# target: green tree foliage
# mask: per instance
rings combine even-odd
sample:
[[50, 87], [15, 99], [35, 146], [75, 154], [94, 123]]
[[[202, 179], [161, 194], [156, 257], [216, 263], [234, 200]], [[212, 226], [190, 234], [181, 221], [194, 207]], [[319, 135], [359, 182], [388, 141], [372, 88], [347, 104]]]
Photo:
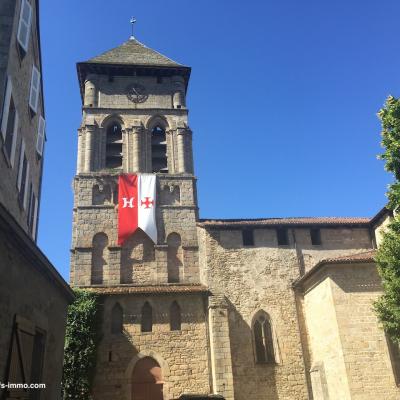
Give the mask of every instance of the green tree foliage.
[[68, 308], [66, 335], [64, 353], [64, 360], [62, 386], [64, 400], [87, 400], [91, 399], [90, 391], [96, 363], [97, 347], [100, 338], [99, 333], [100, 320], [99, 301], [98, 295], [92, 292], [81, 290], [74, 290], [76, 298], [74, 302]]
[[390, 96], [386, 101], [385, 106], [379, 111], [378, 115], [382, 124], [382, 146], [385, 150], [379, 158], [385, 160], [385, 169], [394, 175], [394, 182], [389, 185], [387, 196], [389, 200], [387, 207], [393, 211], [394, 217], [384, 234], [382, 242], [377, 252], [376, 259], [379, 271], [383, 284], [383, 294], [374, 304], [377, 314], [386, 332], [393, 341], [400, 343], [400, 216], [399, 212], [400, 202], [400, 100]]

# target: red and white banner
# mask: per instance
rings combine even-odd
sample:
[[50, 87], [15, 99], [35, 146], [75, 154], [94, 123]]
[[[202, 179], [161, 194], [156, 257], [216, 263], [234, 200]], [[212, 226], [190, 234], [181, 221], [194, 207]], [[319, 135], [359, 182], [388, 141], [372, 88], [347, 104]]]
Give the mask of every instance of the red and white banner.
[[122, 245], [139, 227], [152, 239], [154, 243], [157, 243], [157, 232], [155, 211], [156, 205], [156, 176], [151, 174], [140, 174], [136, 175], [130, 174], [124, 174], [119, 176], [118, 216], [118, 244]]

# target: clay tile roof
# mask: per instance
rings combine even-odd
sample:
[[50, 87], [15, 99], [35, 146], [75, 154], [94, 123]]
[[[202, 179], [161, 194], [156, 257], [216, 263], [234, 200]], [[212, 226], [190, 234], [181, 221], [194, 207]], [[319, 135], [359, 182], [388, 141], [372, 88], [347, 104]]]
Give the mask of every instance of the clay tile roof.
[[173, 293], [207, 293], [208, 291], [207, 287], [199, 284], [189, 284], [183, 285], [175, 284], [167, 284], [163, 285], [134, 286], [131, 285], [111, 286], [79, 286], [79, 288], [89, 290], [101, 294], [164, 294]]
[[200, 219], [198, 225], [202, 227], [223, 228], [230, 228], [248, 226], [277, 226], [281, 225], [294, 226], [330, 225], [368, 225], [371, 218], [359, 217], [291, 217], [289, 218], [277, 218], [255, 219]]
[[320, 261], [317, 265], [320, 264], [344, 263], [370, 262], [374, 261], [374, 258], [376, 254], [376, 250], [370, 250], [370, 251], [354, 254], [347, 255], [333, 258], [328, 258]]
[[147, 47], [135, 39], [130, 39], [121, 45], [86, 61], [86, 63], [111, 64], [136, 65], [147, 66], [178, 67], [183, 67], [183, 65], [176, 62], [159, 53], [158, 52]]
[[346, 255], [337, 257], [324, 259], [320, 261], [305, 274], [294, 282], [292, 286], [296, 287], [305, 282], [308, 278], [321, 269], [324, 265], [335, 264], [357, 264], [370, 263], [374, 262], [374, 258], [376, 254], [376, 250], [369, 250], [369, 251], [353, 254]]

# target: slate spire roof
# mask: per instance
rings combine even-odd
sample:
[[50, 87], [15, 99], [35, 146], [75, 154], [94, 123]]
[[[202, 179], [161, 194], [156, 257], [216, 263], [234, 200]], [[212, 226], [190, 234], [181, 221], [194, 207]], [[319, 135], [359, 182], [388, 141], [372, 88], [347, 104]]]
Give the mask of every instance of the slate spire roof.
[[184, 67], [183, 65], [176, 62], [161, 54], [154, 50], [149, 48], [134, 38], [131, 38], [119, 46], [114, 48], [88, 60], [86, 63], [111, 64], [131, 65], [148, 66], [173, 67]]

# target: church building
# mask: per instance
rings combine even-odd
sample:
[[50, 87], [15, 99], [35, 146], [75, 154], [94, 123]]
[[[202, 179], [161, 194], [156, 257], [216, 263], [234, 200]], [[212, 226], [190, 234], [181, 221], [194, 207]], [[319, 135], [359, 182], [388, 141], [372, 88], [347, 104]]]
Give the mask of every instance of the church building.
[[[70, 285], [98, 292], [101, 296], [103, 323], [93, 390], [93, 400], [171, 400], [186, 395], [220, 395], [229, 400], [295, 400], [400, 399], [400, 360], [397, 347], [388, 341], [372, 309], [372, 302], [383, 292], [374, 261], [374, 252], [381, 239], [382, 230], [392, 216], [385, 208], [373, 218], [279, 218], [212, 220], [199, 218], [191, 138], [207, 132], [192, 132], [188, 120], [188, 109], [185, 101], [191, 69], [166, 57], [132, 38], [119, 46], [77, 65], [82, 102], [82, 123], [78, 130], [77, 172], [73, 183], [74, 197]], [[121, 245], [118, 240], [119, 214], [121, 207], [134, 207], [127, 197], [122, 206], [118, 184], [120, 175], [155, 176], [155, 197], [138, 198], [137, 207], [153, 208], [156, 224], [156, 239], [139, 228]]]

